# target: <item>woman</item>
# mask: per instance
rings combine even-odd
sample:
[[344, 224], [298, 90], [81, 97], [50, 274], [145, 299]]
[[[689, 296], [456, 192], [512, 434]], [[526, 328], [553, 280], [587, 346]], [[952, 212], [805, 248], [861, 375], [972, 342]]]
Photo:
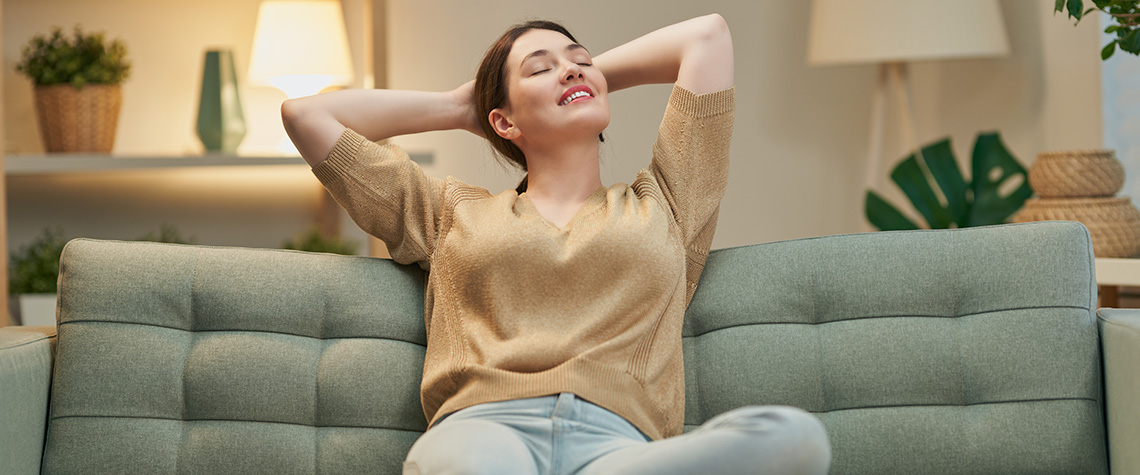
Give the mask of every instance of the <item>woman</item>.
[[[404, 473], [821, 473], [827, 470], [831, 452], [821, 424], [809, 414], [793, 408], [749, 407], [725, 413], [682, 437], [684, 393], [681, 341], [682, 320], [711, 244], [719, 203], [725, 189], [734, 104], [732, 41], [726, 24], [718, 14], [667, 26], [593, 58], [561, 25], [535, 21], [509, 29], [488, 51], [474, 81], [446, 93], [382, 90], [351, 90], [288, 101], [281, 107], [286, 130], [323, 184], [362, 228], [384, 240], [397, 263], [417, 263], [430, 270], [425, 300], [428, 343], [421, 397], [430, 428], [409, 451]], [[495, 194], [452, 178], [427, 177], [397, 146], [371, 143], [391, 136], [443, 129], [464, 129], [487, 138], [501, 154], [528, 173], [520, 188]], [[598, 138], [609, 122], [608, 93], [647, 83], [675, 83], [649, 166], [629, 184], [601, 185]]]

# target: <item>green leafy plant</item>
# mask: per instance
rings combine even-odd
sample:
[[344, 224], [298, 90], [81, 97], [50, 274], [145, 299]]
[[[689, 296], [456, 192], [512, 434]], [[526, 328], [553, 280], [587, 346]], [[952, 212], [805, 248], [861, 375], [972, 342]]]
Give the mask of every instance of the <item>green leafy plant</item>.
[[358, 245], [356, 242], [333, 237], [325, 237], [317, 226], [312, 226], [306, 231], [297, 235], [292, 240], [286, 240], [280, 248], [312, 252], [320, 252], [350, 255], [355, 255]]
[[197, 240], [195, 237], [184, 238], [176, 227], [168, 223], [162, 223], [157, 233], [152, 231], [137, 239], [139, 241], [148, 241], [164, 243], [185, 244], [195, 244]]
[[70, 84], [78, 89], [88, 84], [120, 84], [129, 76], [130, 64], [126, 57], [126, 45], [120, 40], [106, 41], [103, 32], [85, 34], [77, 24], [71, 37], [65, 36], [59, 27], [55, 27], [50, 36], [35, 35], [23, 49], [21, 60], [16, 69], [31, 78], [35, 85], [42, 86], [61, 84]]
[[[912, 153], [896, 166], [890, 175], [893, 182], [898, 185], [930, 228], [969, 227], [1004, 223], [1010, 216], [1020, 209], [1033, 192], [1028, 182], [1027, 172], [1006, 149], [997, 133], [985, 133], [979, 135], [975, 143], [972, 159], [972, 182], [967, 182], [959, 168], [948, 138], [926, 146], [921, 151], [921, 158]], [[921, 228], [873, 191], [868, 190], [865, 205], [866, 218], [880, 230], [920, 229]], [[1015, 184], [1019, 178], [1022, 182], [1006, 195], [1002, 193], [1009, 184]]]
[[1140, 0], [1092, 0], [1093, 6], [1086, 9], [1083, 0], [1055, 0], [1054, 12], [1067, 11], [1068, 18], [1075, 19], [1074, 24], [1078, 24], [1087, 14], [1095, 10], [1099, 10], [1111, 16], [1116, 23], [1107, 27], [1104, 32], [1110, 34], [1115, 34], [1115, 38], [1103, 47], [1101, 51], [1101, 60], [1106, 60], [1112, 56], [1118, 47], [1125, 52], [1140, 56], [1140, 10]]
[[56, 292], [60, 261], [60, 256], [67, 241], [61, 228], [45, 228], [39, 236], [10, 256], [10, 294], [51, 293]]

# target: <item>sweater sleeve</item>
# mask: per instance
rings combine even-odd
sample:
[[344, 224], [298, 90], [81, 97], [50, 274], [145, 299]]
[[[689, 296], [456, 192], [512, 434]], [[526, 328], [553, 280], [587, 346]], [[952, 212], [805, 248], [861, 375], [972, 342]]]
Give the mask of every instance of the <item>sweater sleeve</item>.
[[364, 231], [384, 241], [393, 259], [402, 264], [417, 263], [427, 270], [436, 242], [439, 218], [442, 214], [444, 181], [427, 175], [412, 161], [404, 150], [394, 144], [380, 145], [370, 141], [351, 129], [345, 129], [327, 159], [313, 168], [313, 172], [337, 202]]
[[676, 85], [669, 100], [653, 151], [653, 156], [649, 171], [656, 180], [681, 232], [686, 251], [686, 271], [690, 298], [696, 286], [712, 243], [720, 202], [727, 187], [729, 155], [734, 118], [734, 88], [706, 94], [698, 95]]

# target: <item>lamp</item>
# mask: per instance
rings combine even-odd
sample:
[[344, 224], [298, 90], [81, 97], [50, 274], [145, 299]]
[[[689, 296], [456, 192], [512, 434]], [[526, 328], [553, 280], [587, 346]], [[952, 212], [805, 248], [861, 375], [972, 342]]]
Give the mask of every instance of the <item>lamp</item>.
[[255, 31], [249, 74], [250, 84], [272, 86], [282, 90], [291, 98], [313, 95], [328, 86], [350, 84], [354, 76], [342, 10], [339, 1], [299, 0], [267, 0], [260, 5]]
[[905, 129], [904, 134], [911, 141], [920, 165], [928, 175], [915, 132], [907, 67], [907, 61], [1001, 56], [1007, 54], [1009, 49], [997, 0], [813, 0], [808, 45], [808, 63], [814, 65], [829, 65], [871, 63], [880, 65], [873, 101], [866, 178], [867, 187], [874, 189], [879, 182], [882, 145], [884, 101], [889, 79], [893, 76]]

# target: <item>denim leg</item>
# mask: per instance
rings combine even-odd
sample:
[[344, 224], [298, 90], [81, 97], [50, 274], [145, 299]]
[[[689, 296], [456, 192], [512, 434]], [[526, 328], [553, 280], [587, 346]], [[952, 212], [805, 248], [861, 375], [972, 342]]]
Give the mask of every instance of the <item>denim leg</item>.
[[414, 443], [404, 463], [403, 475], [468, 475], [539, 474], [539, 469], [529, 447], [517, 431], [501, 423], [476, 419], [447, 420], [430, 429]]
[[797, 408], [769, 406], [749, 406], [730, 411], [713, 418], [694, 431], [680, 436], [620, 449], [599, 458], [585, 467], [580, 473], [584, 475], [618, 474], [826, 474], [829, 468], [831, 457], [830, 444], [822, 424], [811, 414]]

